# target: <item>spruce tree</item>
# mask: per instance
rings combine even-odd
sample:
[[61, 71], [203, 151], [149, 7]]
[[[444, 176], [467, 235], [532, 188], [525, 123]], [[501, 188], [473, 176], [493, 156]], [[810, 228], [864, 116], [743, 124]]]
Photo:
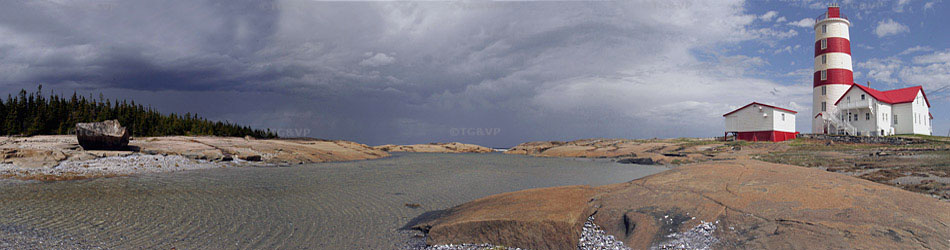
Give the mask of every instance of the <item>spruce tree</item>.
[[70, 98], [61, 97], [53, 93], [47, 96], [43, 94], [41, 84], [34, 94], [21, 89], [16, 98], [9, 94], [6, 100], [0, 100], [0, 118], [4, 119], [0, 124], [0, 135], [69, 134], [74, 128], [76, 123], [101, 121], [115, 119], [125, 126], [133, 136], [201, 135], [234, 136], [247, 136], [273, 138], [277, 136], [271, 132], [219, 121], [211, 121], [189, 112], [184, 115], [173, 114], [163, 114], [149, 106], [144, 106], [133, 101], [106, 99], [101, 93], [98, 100], [81, 96], [74, 92]]

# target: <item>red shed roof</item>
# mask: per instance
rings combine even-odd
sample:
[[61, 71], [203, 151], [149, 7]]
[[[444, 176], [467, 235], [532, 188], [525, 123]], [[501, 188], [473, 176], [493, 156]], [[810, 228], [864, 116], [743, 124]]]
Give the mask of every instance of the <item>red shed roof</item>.
[[917, 86], [905, 88], [886, 91], [881, 91], [865, 86], [858, 84], [854, 84], [843, 94], [841, 98], [835, 102], [835, 106], [842, 101], [848, 93], [855, 88], [858, 88], [867, 93], [879, 101], [891, 104], [909, 103], [914, 101], [917, 96], [918, 91], [921, 92], [928, 107], [930, 107], [930, 105], [922, 86]]
[[745, 108], [753, 105], [756, 104], [763, 106], [772, 108], [789, 112], [796, 114], [797, 112], [792, 110], [779, 107], [765, 104], [760, 103], [756, 102], [752, 102], [752, 103], [746, 105], [742, 107], [727, 113], [722, 116], [726, 116], [734, 113]]

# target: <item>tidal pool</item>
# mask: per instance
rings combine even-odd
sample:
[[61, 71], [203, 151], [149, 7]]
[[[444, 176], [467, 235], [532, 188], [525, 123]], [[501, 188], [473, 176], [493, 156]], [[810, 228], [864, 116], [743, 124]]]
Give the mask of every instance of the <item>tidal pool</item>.
[[[532, 188], [568, 185], [601, 185], [624, 182], [663, 171], [665, 167], [618, 164], [607, 160], [543, 158], [499, 154], [457, 154], [397, 153], [391, 157], [375, 160], [276, 167], [227, 168], [49, 183], [0, 180], [0, 248], [75, 248], [254, 249], [402, 249], [412, 233], [399, 229], [413, 218], [427, 211], [444, 209], [488, 195]], [[421, 204], [417, 209], [405, 204]]]

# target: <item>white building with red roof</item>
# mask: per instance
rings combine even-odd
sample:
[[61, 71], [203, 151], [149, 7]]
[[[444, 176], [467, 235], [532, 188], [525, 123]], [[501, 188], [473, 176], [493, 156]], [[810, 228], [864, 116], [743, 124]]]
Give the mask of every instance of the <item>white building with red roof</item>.
[[930, 105], [923, 88], [919, 86], [885, 91], [881, 91], [854, 83], [834, 104], [838, 114], [835, 118], [839, 120], [839, 124], [846, 124], [851, 126], [839, 126], [835, 132], [840, 134], [867, 135], [877, 136], [899, 134], [917, 134], [932, 135], [932, 129], [931, 123], [932, 117], [929, 111]]
[[756, 102], [753, 102], [749, 104], [723, 115], [725, 118], [725, 136], [727, 137], [732, 133], [737, 140], [758, 141], [770, 141], [777, 142], [796, 138], [797, 134], [795, 127], [795, 115], [797, 112], [792, 110]]
[[877, 136], [900, 134], [932, 134], [930, 106], [923, 88], [919, 86], [885, 91], [881, 91], [853, 83], [853, 77], [849, 30], [851, 23], [847, 17], [841, 13], [838, 5], [832, 4], [825, 13], [817, 18], [814, 27], [815, 31], [814, 58], [812, 133], [825, 134], [843, 134]]

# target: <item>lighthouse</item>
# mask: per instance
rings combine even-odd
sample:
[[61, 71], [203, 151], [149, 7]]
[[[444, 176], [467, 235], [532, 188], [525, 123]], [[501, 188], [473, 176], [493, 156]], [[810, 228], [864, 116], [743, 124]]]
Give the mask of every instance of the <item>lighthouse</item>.
[[837, 130], [834, 119], [838, 116], [835, 104], [854, 83], [853, 78], [852, 62], [850, 46], [849, 32], [850, 22], [846, 16], [840, 13], [840, 7], [836, 4], [831, 4], [825, 13], [816, 18], [814, 26], [815, 33], [814, 58], [812, 133], [824, 134], [833, 133]]

